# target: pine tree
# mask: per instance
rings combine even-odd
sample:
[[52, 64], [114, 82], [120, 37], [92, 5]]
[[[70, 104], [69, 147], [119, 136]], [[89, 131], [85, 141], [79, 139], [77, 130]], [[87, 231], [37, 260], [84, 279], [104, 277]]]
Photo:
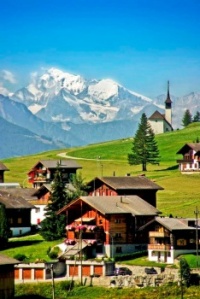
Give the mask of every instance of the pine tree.
[[200, 122], [200, 112], [198, 111], [197, 111], [193, 118], [193, 122]]
[[49, 202], [46, 208], [46, 215], [45, 213], [46, 218], [41, 222], [41, 228], [40, 233], [46, 241], [47, 240], [56, 240], [61, 238], [65, 236], [65, 230], [66, 222], [65, 215], [61, 214], [57, 215], [57, 212], [68, 203], [70, 199], [69, 198], [66, 189], [65, 184], [62, 177], [62, 173], [58, 165], [57, 169], [52, 186], [52, 190], [51, 195], [49, 199]]
[[76, 199], [82, 195], [83, 196], [87, 195], [88, 194], [87, 190], [89, 187], [84, 183], [84, 179], [82, 177], [81, 173], [73, 175], [72, 174], [71, 181], [71, 182], [74, 188], [75, 189], [68, 194], [70, 194], [70, 198], [71, 200]]
[[189, 287], [190, 285], [191, 275], [191, 271], [189, 265], [185, 259], [183, 258], [181, 258], [180, 261], [180, 271], [179, 271], [180, 273], [181, 281], [183, 281], [186, 286]]
[[191, 114], [189, 109], [186, 109], [184, 115], [183, 114], [182, 124], [185, 128], [186, 127], [191, 123], [192, 123], [192, 114]]
[[128, 161], [130, 165], [137, 165], [142, 164], [142, 170], [145, 171], [147, 170], [147, 165], [148, 163], [153, 164], [158, 164], [160, 159], [159, 154], [159, 152], [157, 144], [154, 133], [149, 123], [145, 114], [144, 112], [141, 117], [141, 121], [139, 125], [133, 141], [132, 153], [128, 155]]
[[8, 218], [7, 220], [5, 205], [4, 205], [0, 203], [0, 249], [1, 249], [5, 248], [8, 242], [9, 236], [10, 238], [11, 232], [8, 223]]

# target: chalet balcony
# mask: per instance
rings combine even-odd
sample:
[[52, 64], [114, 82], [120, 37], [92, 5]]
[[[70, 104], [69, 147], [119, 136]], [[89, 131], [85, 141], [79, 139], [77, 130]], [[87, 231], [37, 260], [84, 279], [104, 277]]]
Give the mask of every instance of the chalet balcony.
[[184, 159], [177, 160], [177, 163], [192, 163], [193, 164], [195, 160], [191, 158], [192, 159], [186, 159], [182, 158]]
[[170, 235], [170, 233], [168, 232], [164, 232], [154, 231], [150, 231], [149, 233], [149, 237], [162, 238], [171, 236]]
[[169, 244], [148, 244], [148, 249], [151, 250], [168, 251], [171, 250], [171, 245]]

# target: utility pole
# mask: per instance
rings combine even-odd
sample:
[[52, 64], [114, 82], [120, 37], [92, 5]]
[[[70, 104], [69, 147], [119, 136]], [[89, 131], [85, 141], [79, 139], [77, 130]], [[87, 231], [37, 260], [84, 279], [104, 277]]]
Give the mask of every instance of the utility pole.
[[196, 210], [194, 212], [196, 219], [196, 260], [197, 268], [199, 267], [198, 258], [198, 247], [199, 243], [198, 228], [198, 215], [200, 212], [198, 209], [198, 207], [196, 207]]
[[52, 284], [52, 299], [55, 299], [55, 292], [54, 279], [53, 265], [52, 263], [51, 266], [51, 270]]

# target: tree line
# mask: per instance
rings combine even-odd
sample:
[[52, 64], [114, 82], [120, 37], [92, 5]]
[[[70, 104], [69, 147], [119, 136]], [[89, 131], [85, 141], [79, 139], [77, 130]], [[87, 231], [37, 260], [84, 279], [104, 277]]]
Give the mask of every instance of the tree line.
[[187, 127], [190, 124], [194, 122], [200, 122], [200, 112], [198, 111], [196, 112], [194, 116], [192, 116], [192, 114], [189, 109], [186, 109], [183, 116], [182, 121], [182, 125], [183, 127]]

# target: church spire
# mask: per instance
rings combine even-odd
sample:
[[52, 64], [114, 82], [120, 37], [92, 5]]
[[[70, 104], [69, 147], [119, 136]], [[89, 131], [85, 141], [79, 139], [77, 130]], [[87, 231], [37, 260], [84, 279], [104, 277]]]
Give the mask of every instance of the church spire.
[[167, 83], [167, 97], [165, 101], [166, 107], [167, 108], [171, 108], [171, 104], [172, 102], [170, 97], [169, 84], [169, 80]]

